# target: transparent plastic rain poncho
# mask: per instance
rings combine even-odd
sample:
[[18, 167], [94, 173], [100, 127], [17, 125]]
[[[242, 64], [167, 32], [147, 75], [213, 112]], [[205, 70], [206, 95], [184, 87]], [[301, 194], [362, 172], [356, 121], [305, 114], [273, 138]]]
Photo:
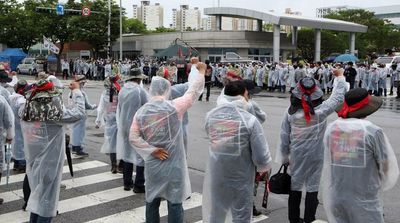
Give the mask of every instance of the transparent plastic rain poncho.
[[324, 143], [326, 148], [325, 152], [324, 167], [322, 178], [323, 184], [323, 199], [324, 207], [330, 223], [364, 223], [368, 222], [372, 223], [383, 223], [383, 208], [381, 202], [381, 192], [390, 189], [396, 184], [399, 174], [399, 170], [395, 154], [387, 138], [381, 128], [366, 120], [356, 119], [338, 119], [329, 125], [326, 131]]
[[1, 83], [0, 86], [0, 96], [3, 96], [4, 98], [8, 103], [9, 105], [10, 103], [10, 102], [9, 98], [11, 94], [10, 93], [6, 88], [7, 87], [7, 83]]
[[118, 96], [117, 117], [118, 134], [117, 137], [117, 159], [121, 159], [127, 162], [133, 163], [138, 166], [144, 166], [144, 162], [142, 157], [136, 152], [132, 146], [129, 141], [129, 135], [131, 126], [134, 116], [141, 106], [147, 103], [148, 99], [147, 92], [135, 82], [126, 82], [120, 92]]
[[118, 96], [115, 92], [112, 97], [112, 102], [110, 99], [110, 90], [106, 88], [103, 92], [100, 98], [99, 104], [97, 108], [97, 112], [96, 125], [100, 126], [104, 126], [104, 142], [101, 148], [101, 152], [107, 154], [112, 153], [116, 153], [117, 135], [118, 130], [117, 126], [116, 117], [116, 113], [118, 101]]
[[378, 88], [381, 88], [386, 89], [387, 85], [387, 76], [389, 72], [387, 68], [381, 68], [377, 71], [379, 71], [379, 77], [378, 84]]
[[304, 112], [301, 108], [295, 113], [291, 115], [287, 112], [285, 112], [281, 127], [280, 140], [280, 148], [277, 154], [277, 161], [283, 163], [290, 162], [291, 188], [294, 191], [302, 191], [303, 185], [305, 185], [307, 192], [318, 192], [323, 162], [323, 153], [324, 149], [323, 142], [323, 138], [327, 123], [326, 118], [334, 112], [337, 108], [344, 100], [344, 95], [346, 91], [346, 83], [344, 77], [336, 78], [332, 95], [320, 105], [314, 108], [316, 114], [311, 116], [311, 122], [307, 123], [304, 116]]
[[375, 70], [371, 69], [370, 71], [369, 69], [369, 83], [368, 90], [373, 91], [377, 91], [378, 89], [379, 76], [379, 72], [376, 68]]
[[269, 169], [272, 161], [262, 126], [255, 116], [247, 112], [248, 102], [241, 96], [233, 97], [227, 96], [218, 99], [218, 106], [207, 114], [205, 128], [207, 134], [210, 140], [209, 157], [203, 189], [203, 221], [212, 223], [233, 222], [250, 222], [252, 217], [254, 181], [256, 167], [258, 172], [264, 172]]
[[[150, 98], [149, 102], [139, 109], [134, 118], [130, 134], [130, 141], [138, 153], [144, 158], [145, 162], [146, 196], [146, 201], [151, 202], [156, 198], [163, 198], [173, 203], [181, 203], [189, 197], [191, 192], [186, 155], [184, 147], [182, 125], [182, 119], [184, 114], [192, 105], [201, 93], [204, 87], [204, 76], [197, 73], [192, 73], [191, 83], [189, 81], [189, 88], [183, 97], [177, 98], [171, 101], [167, 100], [170, 96], [170, 82], [160, 77], [153, 77], [149, 90]], [[150, 155], [158, 148], [162, 148], [168, 151], [169, 157], [163, 161]], [[198, 72], [196, 69], [191, 72]]]
[[[71, 143], [69, 143], [73, 146], [82, 146], [84, 145], [84, 141], [86, 134], [86, 120], [87, 118], [85, 114], [85, 117], [72, 125], [71, 128], [72, 133], [71, 136]], [[91, 104], [89, 101], [87, 94], [81, 89], [81, 93], [83, 96], [86, 111], [87, 110], [92, 110], [96, 108], [97, 107], [95, 104]], [[72, 103], [76, 100], [72, 98]], [[74, 95], [71, 96], [74, 97]]]
[[14, 115], [12, 110], [5, 98], [0, 96], [0, 147], [1, 145], [0, 154], [0, 173], [6, 169], [5, 160], [5, 154], [4, 143], [7, 137], [8, 138], [13, 139], [15, 134], [14, 119]]
[[12, 152], [14, 159], [19, 160], [25, 160], [24, 145], [23, 137], [22, 132], [19, 115], [19, 111], [23, 105], [24, 105], [26, 100], [24, 96], [20, 94], [18, 94], [14, 92], [10, 97], [10, 104], [15, 118], [14, 120], [15, 132], [15, 136], [12, 142]]
[[[73, 98], [73, 107], [69, 109], [64, 108], [62, 118], [60, 122], [29, 122], [21, 121], [21, 125], [23, 132], [24, 141], [27, 166], [27, 174], [31, 191], [27, 207], [27, 211], [29, 211], [43, 217], [52, 217], [56, 216], [60, 190], [60, 186], [65, 158], [65, 134], [63, 125], [73, 123], [85, 117], [84, 97], [79, 89], [72, 92]], [[54, 97], [53, 100], [61, 100], [60, 97]]]

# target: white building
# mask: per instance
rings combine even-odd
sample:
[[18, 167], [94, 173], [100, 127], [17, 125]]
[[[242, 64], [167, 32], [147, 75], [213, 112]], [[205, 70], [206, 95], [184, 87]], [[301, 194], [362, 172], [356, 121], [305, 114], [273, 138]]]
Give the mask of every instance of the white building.
[[146, 26], [148, 30], [154, 30], [159, 27], [163, 27], [163, 23], [164, 11], [163, 7], [158, 3], [155, 3], [155, 5], [150, 5], [150, 1], [141, 1], [141, 5], [139, 8], [137, 5], [133, 5], [133, 18], [137, 19], [143, 22]]
[[391, 5], [389, 6], [385, 6], [377, 7], [365, 8], [368, 10], [372, 12], [374, 12], [376, 17], [389, 20], [392, 23], [398, 26], [400, 26], [400, 5]]
[[336, 12], [343, 10], [354, 9], [361, 9], [360, 7], [350, 6], [346, 5], [342, 5], [344, 6], [335, 6], [327, 7], [317, 8], [316, 11], [316, 15], [318, 18], [322, 18], [331, 13]]
[[189, 29], [194, 30], [198, 30], [202, 29], [201, 10], [197, 7], [196, 7], [192, 9], [189, 8], [189, 5], [181, 5], [179, 10], [175, 9], [172, 10], [172, 12], [173, 22], [172, 27], [178, 30], [187, 30]]

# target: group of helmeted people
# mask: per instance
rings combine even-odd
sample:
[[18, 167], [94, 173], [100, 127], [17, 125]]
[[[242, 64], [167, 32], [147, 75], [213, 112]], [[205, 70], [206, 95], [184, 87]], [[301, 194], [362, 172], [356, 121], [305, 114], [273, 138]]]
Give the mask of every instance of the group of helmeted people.
[[[381, 192], [395, 186], [399, 173], [396, 157], [383, 130], [364, 118], [377, 111], [382, 104], [382, 98], [370, 95], [366, 89], [360, 88], [349, 90], [351, 85], [344, 76], [345, 70], [338, 66], [331, 69], [334, 76], [331, 95], [326, 100], [317, 80], [312, 77], [302, 77], [291, 91], [290, 105], [284, 113], [281, 127], [277, 161], [290, 167], [291, 183], [288, 202], [288, 218], [291, 223], [314, 222], [318, 205], [318, 193], [322, 179], [324, 206], [329, 222], [345, 223], [384, 222]], [[183, 201], [190, 199], [191, 189], [187, 160], [188, 146], [187, 141], [188, 111], [203, 92], [208, 66], [192, 57], [188, 83], [172, 85], [169, 79], [157, 76], [153, 77], [148, 91], [141, 82], [147, 78], [139, 68], [132, 69], [123, 77], [117, 73], [106, 78], [98, 109], [96, 125], [104, 127], [104, 143], [101, 149], [103, 153], [109, 154], [112, 166], [111, 173], [123, 172], [124, 189], [146, 194], [146, 223], [160, 222], [159, 206], [163, 199], [168, 203], [168, 223], [184, 222]], [[225, 85], [217, 100], [217, 106], [206, 114], [205, 128], [209, 141], [209, 153], [203, 188], [203, 222], [217, 223], [226, 222], [251, 222], [254, 210], [253, 197], [255, 175], [270, 171], [273, 162], [262, 125], [267, 116], [252, 98], [253, 88], [246, 80], [231, 78], [224, 81]], [[27, 164], [27, 176], [31, 192], [26, 208], [31, 212], [31, 222], [50, 222], [57, 209], [64, 158], [65, 141], [63, 125], [73, 123], [79, 126], [80, 121], [86, 119], [85, 110], [97, 107], [87, 102], [79, 84], [81, 76], [71, 83], [70, 107], [63, 106], [57, 82], [48, 78], [40, 80], [22, 94], [18, 118], [21, 126]], [[0, 105], [4, 107], [1, 125], [7, 133], [7, 143], [14, 137], [14, 115], [7, 101], [0, 97]], [[304, 186], [306, 191], [304, 217], [300, 218], [300, 205]], [[339, 118], [328, 125], [327, 117], [336, 112]], [[75, 151], [79, 152], [82, 146], [72, 144]], [[136, 178], [131, 176], [136, 166]], [[37, 106], [46, 101], [48, 106]]]

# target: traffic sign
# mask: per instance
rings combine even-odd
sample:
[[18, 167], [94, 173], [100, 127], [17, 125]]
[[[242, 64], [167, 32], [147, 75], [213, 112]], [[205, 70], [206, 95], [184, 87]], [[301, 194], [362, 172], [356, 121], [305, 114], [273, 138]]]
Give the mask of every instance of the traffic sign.
[[91, 12], [90, 8], [86, 7], [83, 7], [82, 10], [82, 16], [90, 16], [91, 14]]
[[64, 6], [61, 4], [57, 4], [56, 9], [56, 14], [59, 15], [64, 15]]

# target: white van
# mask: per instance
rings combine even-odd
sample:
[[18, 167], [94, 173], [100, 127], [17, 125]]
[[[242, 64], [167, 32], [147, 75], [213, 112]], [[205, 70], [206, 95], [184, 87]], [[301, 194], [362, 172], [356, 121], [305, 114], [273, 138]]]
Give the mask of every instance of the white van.
[[35, 58], [26, 58], [18, 65], [16, 70], [18, 74], [23, 74], [34, 75], [42, 71], [43, 71], [43, 63]]
[[380, 64], [385, 64], [387, 68], [390, 68], [393, 63], [397, 63], [396, 64], [400, 63], [400, 56], [384, 56], [382, 57], [378, 57], [375, 61], [375, 63]]

